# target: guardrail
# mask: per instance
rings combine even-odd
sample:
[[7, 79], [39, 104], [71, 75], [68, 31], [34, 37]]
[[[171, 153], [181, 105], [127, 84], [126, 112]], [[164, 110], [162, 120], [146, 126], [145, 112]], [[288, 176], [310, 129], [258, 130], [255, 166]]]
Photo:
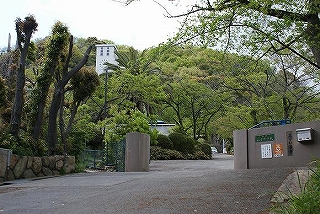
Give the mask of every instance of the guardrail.
[[251, 129], [264, 127], [275, 126], [290, 124], [291, 124], [291, 120], [287, 119], [282, 119], [284, 120], [275, 120], [267, 121], [263, 121], [250, 128], [249, 127], [249, 131]]

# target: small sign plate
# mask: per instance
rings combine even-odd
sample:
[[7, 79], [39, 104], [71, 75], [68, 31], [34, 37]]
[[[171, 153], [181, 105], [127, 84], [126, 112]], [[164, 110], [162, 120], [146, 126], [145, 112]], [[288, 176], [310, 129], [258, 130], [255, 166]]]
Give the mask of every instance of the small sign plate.
[[256, 135], [255, 138], [255, 142], [261, 142], [274, 141], [275, 139], [275, 138], [274, 134], [266, 134], [264, 135]]

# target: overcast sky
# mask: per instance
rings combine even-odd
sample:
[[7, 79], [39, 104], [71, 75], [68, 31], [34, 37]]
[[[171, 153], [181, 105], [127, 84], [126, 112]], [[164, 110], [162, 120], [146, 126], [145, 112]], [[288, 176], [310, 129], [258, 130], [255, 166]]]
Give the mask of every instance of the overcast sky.
[[[0, 35], [0, 48], [7, 47], [8, 35], [11, 32], [12, 40], [11, 44], [15, 44], [16, 39], [15, 26], [14, 22], [17, 17], [23, 19], [29, 14], [34, 15], [38, 23], [38, 31], [33, 35], [32, 39], [48, 36], [55, 21], [60, 21], [64, 23], [68, 26], [71, 33], [76, 37], [96, 37], [99, 39], [108, 39], [113, 41], [119, 45], [123, 44], [132, 46], [137, 49], [142, 50], [149, 47], [157, 45], [162, 42], [165, 42], [167, 38], [173, 36], [177, 30], [179, 24], [177, 19], [169, 19], [164, 16], [165, 12], [159, 5], [152, 0], [139, 0], [127, 6], [111, 0], [91, 0], [87, 1], [71, 0], [1, 0], [0, 7], [0, 18], [1, 22]], [[175, 13], [179, 11], [183, 11], [186, 9], [180, 5], [190, 1], [188, 0], [170, 0], [159, 0], [170, 12]]]

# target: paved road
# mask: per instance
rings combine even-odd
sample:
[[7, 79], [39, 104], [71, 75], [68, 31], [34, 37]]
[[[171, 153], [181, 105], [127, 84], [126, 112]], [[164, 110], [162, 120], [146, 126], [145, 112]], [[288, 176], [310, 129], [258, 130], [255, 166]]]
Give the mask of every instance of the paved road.
[[19, 180], [10, 185], [0, 186], [0, 213], [7, 213], [87, 213], [120, 213], [139, 214], [147, 213], [158, 214], [219, 213], [244, 213], [248, 214], [259, 213], [267, 213], [270, 206], [270, 199], [287, 176], [292, 172], [291, 168], [252, 170], [233, 170], [233, 156], [225, 155], [216, 155], [213, 160], [205, 161], [187, 161], [183, 160], [171, 161], [152, 161], [150, 165], [150, 172], [137, 172], [133, 173], [109, 172], [82, 173], [38, 180]]

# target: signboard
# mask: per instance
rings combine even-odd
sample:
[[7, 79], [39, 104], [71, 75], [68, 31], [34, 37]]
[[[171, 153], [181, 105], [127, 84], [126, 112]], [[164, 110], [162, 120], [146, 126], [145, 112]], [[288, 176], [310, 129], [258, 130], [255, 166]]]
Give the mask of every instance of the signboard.
[[282, 143], [274, 143], [273, 146], [273, 151], [274, 157], [282, 157], [283, 155], [283, 147]]
[[255, 142], [261, 142], [274, 141], [275, 139], [275, 138], [274, 134], [266, 134], [264, 135], [256, 135], [255, 138]]
[[268, 158], [272, 158], [272, 145], [270, 144], [262, 144], [261, 147], [261, 158], [265, 159]]

